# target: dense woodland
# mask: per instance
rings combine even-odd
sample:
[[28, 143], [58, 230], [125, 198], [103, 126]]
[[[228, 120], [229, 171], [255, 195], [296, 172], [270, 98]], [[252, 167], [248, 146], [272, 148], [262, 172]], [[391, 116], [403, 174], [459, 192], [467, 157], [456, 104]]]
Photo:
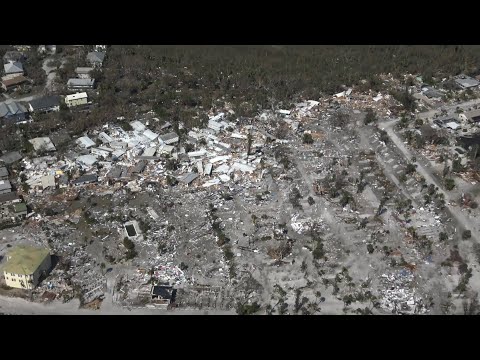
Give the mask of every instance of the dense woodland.
[[193, 109], [199, 106], [209, 109], [218, 98], [231, 103], [239, 113], [257, 110], [257, 106], [267, 108], [281, 101], [287, 106], [299, 98], [317, 98], [324, 94], [332, 94], [342, 90], [342, 85], [358, 84], [363, 79], [367, 80], [365, 88], [382, 86], [376, 74], [388, 72], [399, 78], [406, 73], [423, 75], [427, 81], [434, 77], [439, 78], [464, 72], [476, 75], [480, 65], [480, 47], [474, 46], [243, 46], [112, 46], [109, 51], [101, 89], [104, 100], [116, 105], [131, 102], [138, 104], [151, 104], [160, 113], [171, 114], [180, 109]]
[[[93, 97], [95, 106], [91, 112], [71, 113], [67, 110], [46, 116], [43, 120], [23, 127], [29, 136], [47, 134], [63, 126], [73, 135], [78, 134], [93, 126], [114, 120], [118, 116], [129, 118], [136, 112], [153, 109], [160, 118], [176, 122], [183, 121], [188, 129], [205, 121], [204, 111], [222, 107], [225, 102], [230, 103], [238, 116], [253, 116], [260, 110], [274, 106], [290, 107], [292, 103], [300, 99], [317, 99], [324, 94], [332, 94], [354, 84], [361, 84], [361, 80], [367, 80], [361, 88], [379, 90], [384, 86], [376, 74], [389, 73], [401, 78], [407, 73], [422, 75], [427, 82], [463, 72], [472, 76], [480, 72], [480, 46], [333, 46], [199, 46], [115, 45], [109, 47], [102, 72], [96, 71], [99, 95]], [[71, 50], [72, 55], [59, 73], [59, 81], [64, 83], [73, 73], [75, 66], [83, 66], [87, 48], [76, 50], [60, 47], [66, 53]], [[21, 147], [22, 143], [15, 134], [16, 126], [9, 126], [2, 129], [3, 135], [0, 144], [2, 150]]]

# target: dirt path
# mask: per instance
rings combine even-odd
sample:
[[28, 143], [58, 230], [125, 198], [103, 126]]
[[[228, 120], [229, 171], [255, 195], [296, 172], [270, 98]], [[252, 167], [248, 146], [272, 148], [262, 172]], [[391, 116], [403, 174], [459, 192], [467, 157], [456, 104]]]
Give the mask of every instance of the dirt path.
[[[458, 104], [455, 104], [447, 106], [441, 107], [448, 111], [455, 110], [457, 107], [463, 109], [464, 111], [468, 108], [480, 104], [480, 99], [476, 99], [469, 101]], [[423, 119], [430, 118], [436, 114], [436, 113], [440, 113], [442, 111], [439, 109], [433, 109], [428, 111], [424, 112], [418, 114], [417, 117]]]

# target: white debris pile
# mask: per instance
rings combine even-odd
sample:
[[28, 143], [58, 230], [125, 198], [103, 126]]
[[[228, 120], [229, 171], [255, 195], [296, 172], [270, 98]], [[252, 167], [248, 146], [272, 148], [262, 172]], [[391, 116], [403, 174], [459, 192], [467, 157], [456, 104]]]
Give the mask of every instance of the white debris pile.
[[291, 222], [291, 226], [293, 230], [299, 234], [303, 234], [307, 233], [311, 230], [313, 222], [315, 222], [310, 218], [299, 218], [301, 214], [296, 214], [292, 217]]
[[169, 263], [165, 265], [159, 265], [154, 267], [154, 273], [153, 275], [158, 282], [162, 283], [167, 282], [171, 285], [178, 285], [186, 282], [186, 278], [184, 272], [178, 267]]
[[406, 269], [405, 269], [389, 274], [381, 274], [381, 282], [385, 289], [380, 290], [380, 306], [384, 309], [402, 314], [426, 313], [427, 311], [420, 297], [416, 295], [415, 289], [412, 283], [414, 279], [413, 273]]

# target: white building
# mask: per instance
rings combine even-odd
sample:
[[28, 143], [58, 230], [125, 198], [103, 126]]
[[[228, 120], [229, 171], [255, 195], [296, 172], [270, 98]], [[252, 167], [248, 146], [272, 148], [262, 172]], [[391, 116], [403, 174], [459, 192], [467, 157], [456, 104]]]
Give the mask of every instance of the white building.
[[65, 96], [65, 103], [68, 107], [72, 107], [87, 104], [88, 100], [88, 96], [86, 92], [81, 92], [83, 93], [78, 93]]

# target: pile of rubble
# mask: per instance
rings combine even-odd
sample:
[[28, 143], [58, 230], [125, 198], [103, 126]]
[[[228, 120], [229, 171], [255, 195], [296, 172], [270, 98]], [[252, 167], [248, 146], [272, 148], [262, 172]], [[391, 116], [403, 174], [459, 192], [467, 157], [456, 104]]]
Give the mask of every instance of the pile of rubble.
[[410, 271], [405, 269], [388, 274], [381, 274], [381, 282], [383, 286], [382, 290], [380, 290], [380, 306], [384, 309], [401, 314], [413, 314], [426, 313], [427, 310], [423, 304], [422, 299], [416, 296], [415, 289], [412, 284], [415, 275]]

